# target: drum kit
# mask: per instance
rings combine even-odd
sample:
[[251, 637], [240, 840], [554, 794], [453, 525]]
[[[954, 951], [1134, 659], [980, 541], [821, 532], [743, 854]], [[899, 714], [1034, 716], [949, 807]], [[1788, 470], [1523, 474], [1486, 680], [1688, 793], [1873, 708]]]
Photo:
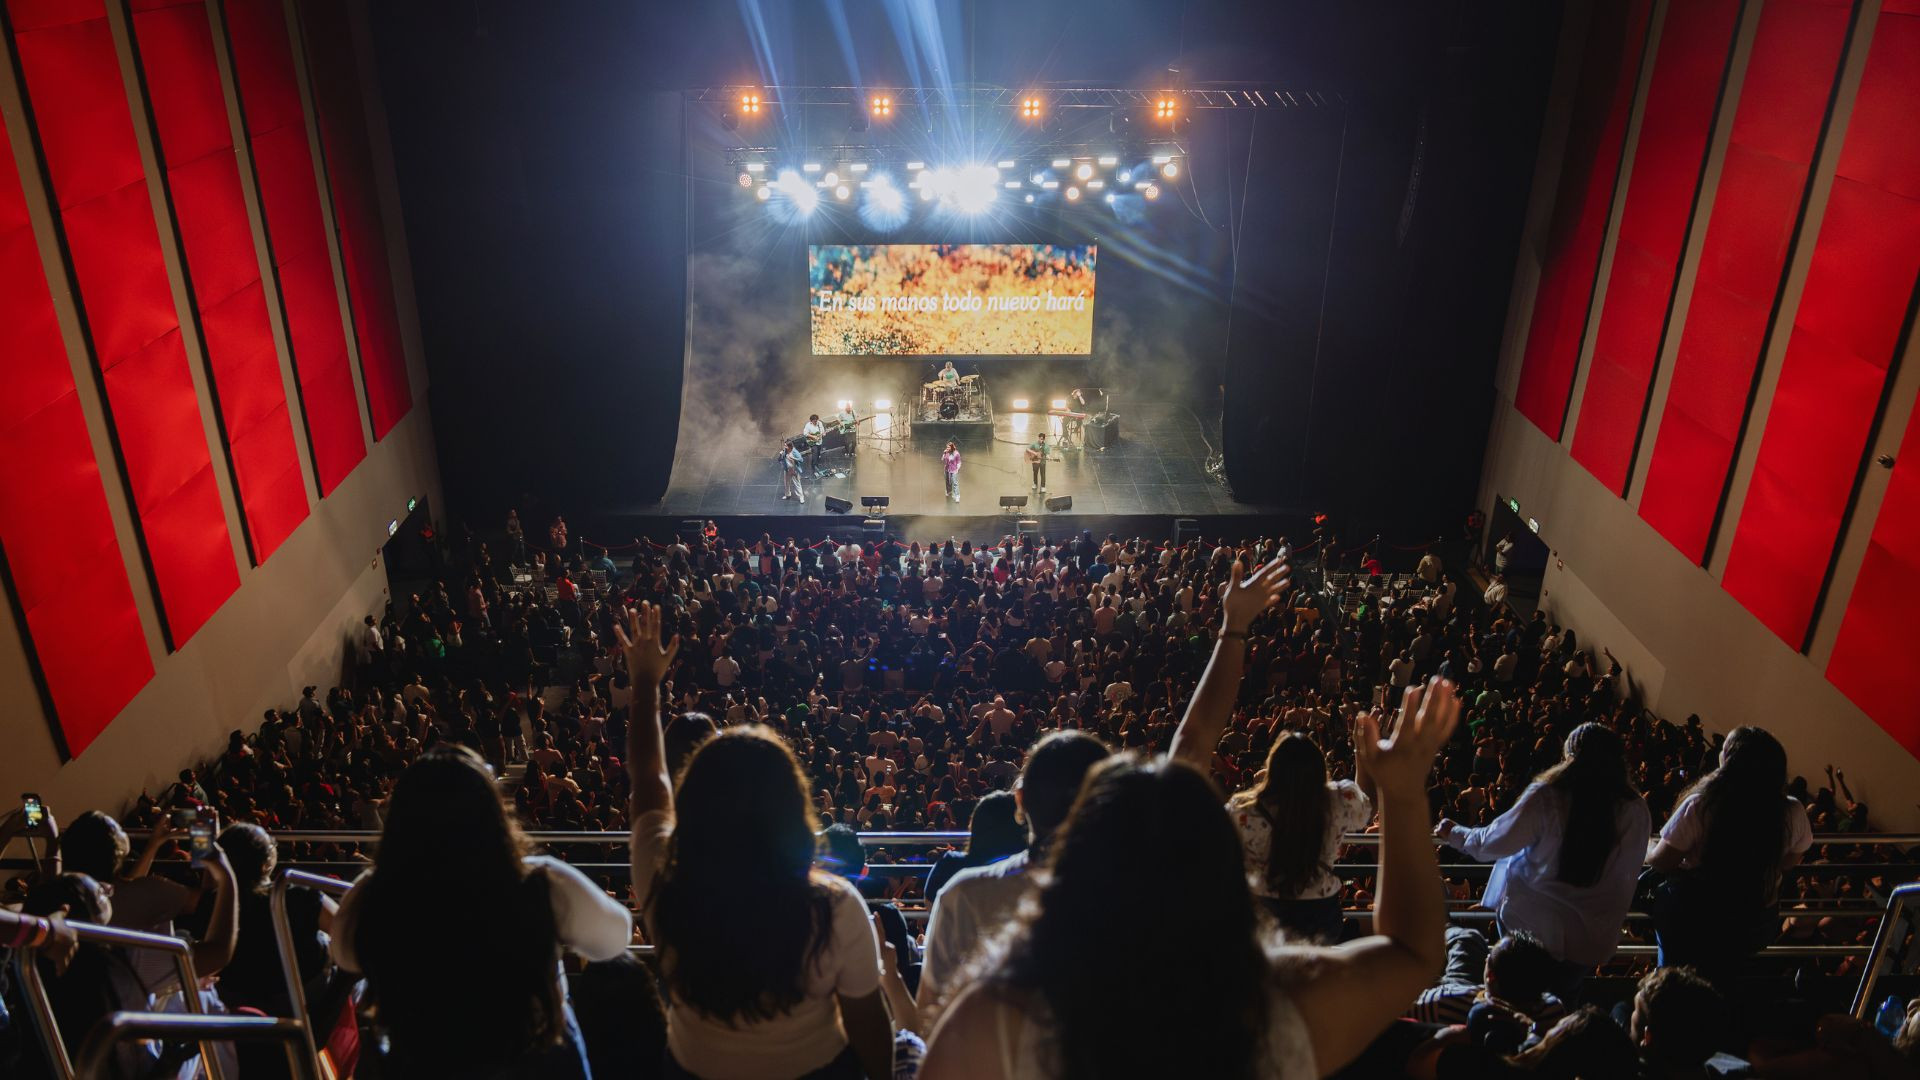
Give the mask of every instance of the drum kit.
[[952, 420], [957, 418], [963, 408], [971, 408], [977, 405], [980, 392], [980, 377], [977, 373], [960, 377], [955, 384], [939, 379], [923, 383], [923, 402], [933, 407], [936, 414], [941, 420]]

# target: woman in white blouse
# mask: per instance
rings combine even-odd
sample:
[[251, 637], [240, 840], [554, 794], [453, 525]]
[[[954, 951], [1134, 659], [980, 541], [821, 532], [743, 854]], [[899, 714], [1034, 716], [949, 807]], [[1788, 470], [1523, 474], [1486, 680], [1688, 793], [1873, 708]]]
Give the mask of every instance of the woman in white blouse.
[[660, 610], [644, 603], [617, 631], [636, 692], [629, 727], [633, 884], [649, 937], [658, 947], [669, 1004], [667, 1076], [739, 1080], [817, 1080], [891, 1076], [892, 1027], [881, 992], [879, 953], [864, 899], [846, 879], [813, 869], [816, 822], [806, 777], [786, 743], [764, 726], [732, 727], [700, 744], [681, 772], [677, 790], [668, 778], [659, 714], [660, 686], [678, 649], [678, 639], [662, 640]]
[[1282, 927], [1298, 936], [1337, 943], [1344, 927], [1340, 900], [1341, 882], [1331, 869], [1344, 834], [1364, 830], [1375, 814], [1370, 781], [1363, 767], [1356, 767], [1356, 780], [1329, 781], [1323, 753], [1310, 737], [1287, 730], [1274, 742], [1258, 785], [1231, 797], [1226, 807], [1241, 838], [1246, 870], [1254, 894]]
[[1466, 828], [1443, 818], [1434, 835], [1474, 859], [1499, 858], [1480, 903], [1498, 913], [1502, 929], [1529, 931], [1571, 971], [1588, 970], [1614, 955], [1651, 832], [1650, 811], [1629, 780], [1622, 739], [1598, 723], [1583, 723], [1565, 739], [1562, 760], [1536, 777], [1512, 808], [1484, 828]]
[[597, 961], [621, 955], [632, 940], [632, 918], [626, 909], [574, 868], [551, 857], [532, 855], [481, 758], [462, 747], [444, 746], [428, 751], [401, 777], [389, 802], [375, 863], [342, 899], [332, 922], [331, 952], [338, 966], [366, 975], [376, 1021], [390, 1038], [383, 1076], [586, 1076], [585, 1053], [560, 983], [559, 957], [563, 949]]

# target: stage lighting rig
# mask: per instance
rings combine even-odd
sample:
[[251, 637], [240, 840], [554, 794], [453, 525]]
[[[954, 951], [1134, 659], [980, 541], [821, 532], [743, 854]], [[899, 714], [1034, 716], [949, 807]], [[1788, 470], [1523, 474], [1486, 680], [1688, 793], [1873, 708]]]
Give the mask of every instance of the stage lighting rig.
[[1020, 115], [1022, 119], [1031, 122], [1037, 122], [1043, 118], [1043, 108], [1042, 99], [1036, 94], [1029, 94], [1021, 99], [1020, 106]]

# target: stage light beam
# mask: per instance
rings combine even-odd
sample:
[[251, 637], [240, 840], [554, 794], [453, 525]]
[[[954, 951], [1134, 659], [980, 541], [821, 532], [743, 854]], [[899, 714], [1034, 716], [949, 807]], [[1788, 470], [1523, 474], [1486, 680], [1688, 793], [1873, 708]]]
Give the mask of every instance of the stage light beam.
[[1070, 203], [1078, 200], [1080, 196], [1080, 189], [1076, 186], [1069, 186], [1065, 191], [1065, 197]]
[[892, 409], [893, 405], [892, 400], [885, 398], [878, 398], [873, 401], [873, 408], [878, 412], [886, 412]]
[[842, 184], [835, 188], [835, 195], [837, 199], [844, 201], [850, 197], [850, 188], [846, 185]]
[[756, 199], [760, 201], [765, 202], [769, 200], [773, 190], [768, 186], [762, 185], [756, 189], [755, 194]]
[[1091, 164], [1083, 162], [1075, 169], [1075, 176], [1082, 181], [1089, 179], [1092, 175], [1094, 170]]
[[985, 211], [997, 196], [1001, 181], [999, 170], [992, 165], [978, 164], [963, 167], [949, 177], [944, 195], [951, 201], [952, 205], [962, 213], [975, 214]]
[[1177, 161], [1169, 160], [1161, 166], [1160, 170], [1163, 177], [1170, 180], [1177, 178], [1180, 172], [1180, 167]]
[[1012, 405], [1015, 410], [1027, 410], [1030, 406], [1030, 400], [1026, 398], [1016, 398], [1012, 400]]

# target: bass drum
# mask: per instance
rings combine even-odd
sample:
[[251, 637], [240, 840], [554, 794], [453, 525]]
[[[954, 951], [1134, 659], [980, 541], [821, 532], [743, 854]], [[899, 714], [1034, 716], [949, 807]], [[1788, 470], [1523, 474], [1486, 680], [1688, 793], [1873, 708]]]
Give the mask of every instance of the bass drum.
[[953, 420], [957, 418], [960, 408], [958, 399], [952, 392], [942, 393], [938, 408], [938, 417], [943, 420]]

